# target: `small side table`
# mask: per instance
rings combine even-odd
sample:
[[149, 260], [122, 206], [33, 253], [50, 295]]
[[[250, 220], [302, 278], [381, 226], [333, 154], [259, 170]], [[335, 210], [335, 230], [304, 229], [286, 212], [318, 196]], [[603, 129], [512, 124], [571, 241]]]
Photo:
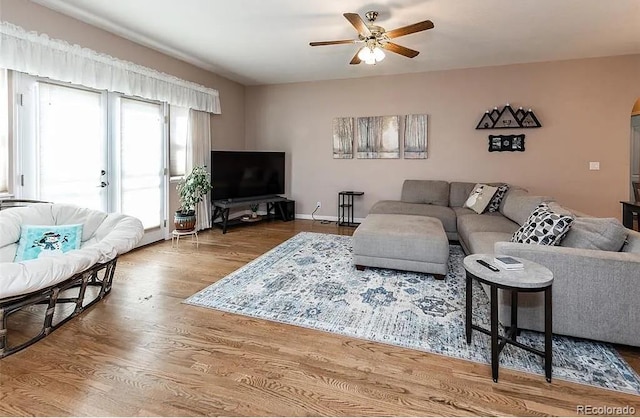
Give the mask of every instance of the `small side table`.
[[355, 227], [360, 224], [354, 221], [354, 197], [364, 195], [364, 192], [356, 191], [342, 191], [338, 193], [338, 226], [344, 226]]
[[[553, 273], [547, 268], [534, 262], [514, 257], [524, 265], [524, 270], [507, 270], [501, 269], [495, 272], [480, 264], [477, 260], [482, 260], [494, 266], [494, 254], [475, 254], [465, 257], [463, 262], [466, 273], [466, 336], [467, 344], [471, 343], [472, 330], [476, 330], [491, 336], [491, 360], [493, 381], [497, 383], [498, 377], [499, 355], [503, 348], [508, 343], [544, 358], [546, 380], [551, 383], [552, 371], [552, 293]], [[545, 298], [545, 347], [544, 352], [525, 345], [517, 341], [517, 318], [518, 292], [538, 292], [544, 290]], [[491, 331], [487, 330], [472, 323], [472, 285], [473, 279], [490, 286], [490, 300]], [[507, 336], [498, 336], [498, 289], [511, 290], [511, 323]]]
[[174, 239], [175, 241], [175, 247], [177, 248], [179, 244], [180, 237], [189, 236], [190, 234], [191, 238], [191, 243], [195, 242], [197, 248], [198, 247], [199, 247], [198, 235], [196, 229], [192, 229], [194, 230], [185, 231], [179, 230], [173, 230], [172, 233], [172, 247], [174, 247]]
[[621, 201], [622, 207], [623, 220], [623, 224], [626, 228], [630, 229], [634, 229], [634, 219], [637, 215], [638, 219], [638, 230], [640, 230], [640, 202]]

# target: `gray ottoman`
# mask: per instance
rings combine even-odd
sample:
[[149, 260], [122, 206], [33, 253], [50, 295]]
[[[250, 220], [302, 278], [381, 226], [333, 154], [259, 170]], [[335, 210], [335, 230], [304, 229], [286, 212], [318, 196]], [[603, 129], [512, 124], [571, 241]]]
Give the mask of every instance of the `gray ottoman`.
[[444, 278], [448, 270], [449, 245], [447, 236], [439, 219], [425, 216], [393, 214], [369, 214], [353, 234], [353, 243], [354, 261], [358, 269], [362, 270], [366, 266], [431, 273], [438, 279]]

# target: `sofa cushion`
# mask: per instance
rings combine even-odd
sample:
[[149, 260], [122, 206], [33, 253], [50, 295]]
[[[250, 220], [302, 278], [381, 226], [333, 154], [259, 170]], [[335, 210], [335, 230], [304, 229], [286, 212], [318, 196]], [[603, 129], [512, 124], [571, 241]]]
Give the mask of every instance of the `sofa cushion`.
[[452, 209], [455, 213], [457, 217], [459, 217], [465, 215], [476, 215], [476, 213], [472, 210], [468, 208], [462, 207], [452, 207]]
[[498, 186], [496, 191], [487, 207], [487, 212], [496, 212], [500, 209], [500, 205], [506, 194], [509, 189], [509, 184], [503, 184]]
[[[5, 262], [13, 262], [16, 253], [21, 231], [19, 216], [13, 216], [12, 222], [4, 222], [0, 223], [0, 263]], [[10, 210], [4, 210], [3, 213], [6, 214], [11, 215]], [[11, 216], [7, 216], [8, 219]]]
[[619, 251], [624, 244], [627, 237], [627, 229], [622, 225], [618, 219], [612, 218], [604, 218], [583, 217], [575, 219], [569, 231], [566, 236], [561, 242], [561, 246], [568, 247], [590, 249], [609, 251]]
[[527, 220], [531, 213], [542, 203], [552, 200], [550, 197], [542, 196], [533, 196], [520, 189], [510, 189], [503, 200], [503, 204], [500, 212], [505, 216], [515, 222], [519, 225], [523, 225]]
[[51, 208], [56, 225], [81, 223], [83, 225], [82, 234], [82, 242], [89, 240], [108, 215], [107, 213], [86, 208], [76, 207], [69, 205], [56, 205]]
[[450, 185], [449, 206], [454, 207], [463, 207], [464, 203], [467, 199], [474, 188], [476, 184], [475, 182], [451, 182]]
[[640, 232], [635, 231], [631, 230], [627, 230], [628, 234], [623, 247], [620, 251], [624, 252], [640, 254]]
[[471, 209], [479, 214], [483, 213], [491, 201], [493, 197], [497, 190], [497, 187], [490, 186], [486, 184], [476, 184], [474, 188], [465, 202], [463, 206]]
[[401, 202], [401, 201], [386, 200], [375, 203], [368, 213], [373, 214], [391, 214], [418, 215], [434, 217], [441, 221], [446, 232], [452, 233], [456, 233], [456, 217], [455, 212], [451, 208], [444, 206], [438, 206], [425, 204]]
[[497, 232], [509, 234], [509, 238], [518, 228], [518, 225], [502, 215], [486, 214], [479, 215], [477, 214], [472, 214], [457, 217], [457, 223], [458, 233], [460, 240], [469, 243], [469, 238], [472, 233], [479, 232]]
[[551, 202], [546, 202], [547, 205], [550, 210], [556, 213], [562, 214], [563, 215], [575, 217], [580, 215], [577, 215], [571, 210], [562, 206], [557, 202], [553, 201], [549, 201]]
[[574, 220], [572, 216], [555, 212], [550, 209], [546, 203], [542, 203], [535, 209], [534, 209], [524, 224], [516, 231], [511, 239], [512, 242], [529, 244], [546, 245], [559, 245], [560, 242], [568, 232]]
[[490, 254], [495, 253], [494, 246], [495, 243], [501, 241], [509, 241], [512, 235], [511, 233], [505, 232], [472, 232], [469, 236], [466, 242], [471, 253], [481, 253]]
[[445, 181], [425, 180], [405, 180], [402, 187], [401, 201], [409, 203], [423, 203], [441, 206], [449, 206], [449, 183]]
[[499, 207], [498, 211], [502, 213], [502, 211], [504, 207], [507, 196], [511, 193], [528, 193], [528, 190], [518, 186], [513, 185], [509, 185], [509, 188], [505, 194], [499, 206]]

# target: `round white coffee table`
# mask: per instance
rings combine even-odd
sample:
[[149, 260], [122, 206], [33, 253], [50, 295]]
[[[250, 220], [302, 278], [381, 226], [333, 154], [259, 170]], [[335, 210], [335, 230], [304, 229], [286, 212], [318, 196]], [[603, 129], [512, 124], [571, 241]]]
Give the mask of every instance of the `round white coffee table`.
[[[544, 358], [546, 380], [550, 383], [552, 374], [552, 293], [553, 273], [547, 268], [537, 263], [512, 256], [525, 267], [521, 270], [507, 270], [500, 268], [495, 272], [477, 261], [483, 261], [497, 268], [494, 258], [495, 254], [476, 254], [465, 257], [463, 262], [466, 273], [466, 337], [467, 343], [471, 342], [472, 330], [476, 330], [491, 336], [491, 360], [493, 381], [497, 383], [498, 377], [499, 354], [507, 343], [513, 345]], [[541, 351], [523, 344], [517, 341], [517, 324], [518, 292], [538, 292], [544, 290], [545, 298], [544, 306], [545, 312], [545, 350]], [[487, 330], [472, 323], [472, 285], [473, 279], [490, 286], [490, 317], [491, 329]], [[503, 337], [498, 334], [498, 289], [511, 290], [511, 323], [507, 335]]]

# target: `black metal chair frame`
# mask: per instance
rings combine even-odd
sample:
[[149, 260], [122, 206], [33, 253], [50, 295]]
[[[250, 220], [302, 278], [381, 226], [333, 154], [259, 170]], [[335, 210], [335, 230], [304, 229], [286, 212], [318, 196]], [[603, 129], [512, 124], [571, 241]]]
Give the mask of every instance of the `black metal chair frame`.
[[[40, 340], [105, 297], [111, 291], [117, 258], [104, 263], [96, 264], [88, 269], [54, 285], [29, 294], [0, 299], [0, 358], [13, 354], [31, 345]], [[42, 328], [37, 335], [20, 344], [9, 347], [8, 328], [8, 320], [10, 316], [23, 309], [36, 305], [47, 305]], [[73, 311], [65, 317], [54, 323], [54, 315], [59, 304], [75, 304]], [[85, 303], [85, 294], [88, 287], [100, 287], [97, 296]], [[73, 297], [63, 296], [64, 291], [78, 291]]]
[[22, 207], [27, 206], [38, 203], [52, 203], [50, 202], [42, 201], [38, 200], [24, 199], [0, 199], [0, 210], [12, 208], [17, 207]]

